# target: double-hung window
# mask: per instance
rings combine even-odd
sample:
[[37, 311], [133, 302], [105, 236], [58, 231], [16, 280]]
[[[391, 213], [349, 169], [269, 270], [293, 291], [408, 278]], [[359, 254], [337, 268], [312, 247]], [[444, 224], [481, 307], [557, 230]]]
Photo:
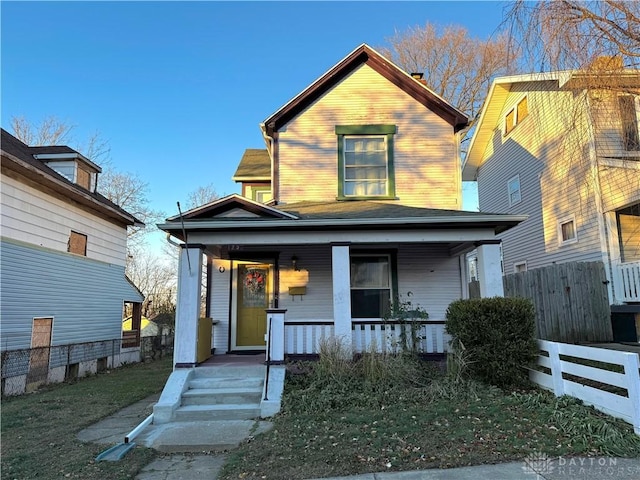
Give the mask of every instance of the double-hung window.
[[390, 255], [366, 254], [351, 255], [350, 262], [351, 290], [351, 308], [352, 318], [383, 318], [389, 313], [392, 299], [391, 260]]
[[639, 121], [637, 113], [637, 105], [640, 104], [640, 99], [631, 95], [623, 95], [618, 97], [620, 114], [622, 125], [622, 129], [624, 149], [627, 151], [636, 151], [640, 150], [640, 146]]
[[508, 135], [512, 130], [528, 116], [528, 101], [526, 96], [519, 101], [515, 107], [509, 110], [505, 116], [504, 121], [504, 136]]
[[509, 207], [519, 203], [520, 203], [521, 199], [521, 191], [519, 175], [517, 175], [508, 180], [507, 188], [508, 186]]
[[336, 126], [336, 133], [338, 137], [338, 199], [395, 198], [395, 189], [393, 163], [393, 137], [396, 131], [395, 125], [349, 125], [345, 126]]
[[578, 241], [577, 235], [576, 224], [574, 214], [558, 220], [558, 234], [559, 244], [562, 245], [574, 243]]

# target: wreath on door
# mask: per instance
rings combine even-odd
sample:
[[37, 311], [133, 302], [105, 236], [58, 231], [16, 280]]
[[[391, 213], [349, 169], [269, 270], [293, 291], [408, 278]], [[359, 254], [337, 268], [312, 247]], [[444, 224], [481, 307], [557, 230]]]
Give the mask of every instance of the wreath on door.
[[244, 283], [245, 288], [250, 292], [255, 295], [260, 293], [264, 291], [265, 287], [265, 276], [262, 271], [258, 270], [248, 270], [245, 276]]

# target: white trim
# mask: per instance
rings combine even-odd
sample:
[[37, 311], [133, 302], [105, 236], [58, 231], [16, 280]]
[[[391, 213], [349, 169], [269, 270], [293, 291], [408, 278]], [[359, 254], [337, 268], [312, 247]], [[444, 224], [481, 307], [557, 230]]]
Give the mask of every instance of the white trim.
[[102, 168], [81, 154], [77, 152], [68, 152], [66, 153], [59, 153], [55, 154], [51, 153], [47, 154], [34, 154], [33, 157], [38, 160], [45, 162], [52, 160], [80, 160], [96, 170], [98, 173], [102, 173]]
[[[558, 219], [557, 223], [558, 245], [562, 246], [579, 242], [578, 241], [578, 232], [577, 225], [574, 214], [572, 214]], [[573, 222], [573, 232], [574, 234], [573, 238], [565, 239], [563, 237], [562, 226]]]
[[[521, 203], [522, 199], [522, 191], [520, 179], [519, 174], [512, 177], [507, 181], [507, 185], [508, 201], [509, 206], [513, 206]], [[517, 181], [517, 189], [512, 193], [518, 192], [518, 197], [517, 201], [512, 201], [512, 196], [511, 185], [513, 181]]]
[[[376, 225], [385, 226], [410, 224], [415, 225], [429, 225], [445, 223], [452, 224], [505, 222], [522, 222], [527, 219], [529, 215], [489, 214], [481, 214], [472, 216], [456, 215], [446, 215], [431, 217], [368, 218], [348, 218], [330, 219], [326, 218], [312, 219], [298, 219], [291, 214], [279, 210], [273, 209], [277, 212], [290, 216], [292, 219], [247, 220], [222, 222], [214, 220], [196, 221], [184, 220], [185, 228], [190, 232], [196, 230], [223, 230], [231, 228], [253, 228], [257, 227], [269, 230], [279, 227], [297, 226], [301, 228], [313, 226], [333, 226]], [[181, 225], [177, 223], [166, 223], [157, 225], [162, 231], [181, 231]], [[259, 207], [270, 208], [262, 204], [256, 203]], [[181, 217], [177, 216], [167, 220], [177, 220]], [[493, 229], [493, 225], [488, 225], [485, 227]], [[485, 228], [484, 226], [476, 226], [473, 228]]]
[[[527, 262], [525, 259], [524, 261], [520, 261], [514, 262], [514, 273], [520, 273], [528, 271], [528, 267]], [[518, 267], [522, 267], [520, 266], [524, 266], [524, 270], [519, 270]]]

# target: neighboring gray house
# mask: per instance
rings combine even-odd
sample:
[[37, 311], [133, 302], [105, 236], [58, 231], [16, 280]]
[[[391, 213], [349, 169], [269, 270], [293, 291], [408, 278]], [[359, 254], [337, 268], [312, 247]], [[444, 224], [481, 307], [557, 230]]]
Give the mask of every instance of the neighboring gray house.
[[602, 261], [605, 266], [612, 309], [634, 313], [639, 322], [640, 298], [640, 70], [619, 70], [597, 77], [604, 88], [587, 89], [593, 82], [586, 72], [557, 72], [501, 77], [494, 80], [482, 110], [463, 168], [463, 181], [478, 181], [479, 209], [486, 211], [529, 215], [528, 219], [517, 227], [501, 233], [504, 275], [559, 263], [577, 261]]
[[[1, 134], [1, 249], [1, 330], [0, 347], [6, 360], [8, 351], [101, 341], [117, 341], [99, 348], [85, 348], [81, 358], [70, 362], [77, 364], [78, 374], [95, 370], [98, 357], [109, 365], [119, 362], [113, 356], [120, 358], [121, 348], [123, 306], [125, 302], [133, 302], [139, 323], [141, 294], [125, 277], [125, 263], [127, 252], [127, 226], [141, 223], [136, 218], [95, 191], [100, 167], [71, 148], [64, 146], [28, 146], [2, 129]], [[26, 356], [24, 364], [17, 365], [13, 362], [3, 362], [2, 379], [13, 377], [11, 391], [18, 392], [34, 379], [26, 374], [37, 367], [52, 379], [64, 378], [66, 359], [57, 358], [53, 350], [42, 350], [38, 358]]]

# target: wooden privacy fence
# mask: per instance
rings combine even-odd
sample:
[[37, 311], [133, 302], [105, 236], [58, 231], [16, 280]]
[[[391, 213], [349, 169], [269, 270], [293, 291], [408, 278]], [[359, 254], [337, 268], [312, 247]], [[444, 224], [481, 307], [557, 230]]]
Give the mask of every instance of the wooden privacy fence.
[[[632, 424], [636, 434], [640, 435], [640, 379], [638, 354], [635, 353], [566, 344], [548, 341], [538, 340], [539, 348], [548, 355], [541, 354], [538, 358], [538, 365], [545, 371], [533, 370], [528, 371], [531, 381], [543, 388], [551, 391], [557, 396], [567, 395], [577, 398], [603, 412]], [[607, 369], [601, 362], [613, 365], [614, 371]]]
[[541, 339], [571, 343], [613, 341], [613, 336], [610, 317], [610, 310], [604, 266], [603, 262], [570, 262], [531, 270], [503, 276], [505, 297], [524, 297], [532, 300], [536, 313], [536, 336]]

